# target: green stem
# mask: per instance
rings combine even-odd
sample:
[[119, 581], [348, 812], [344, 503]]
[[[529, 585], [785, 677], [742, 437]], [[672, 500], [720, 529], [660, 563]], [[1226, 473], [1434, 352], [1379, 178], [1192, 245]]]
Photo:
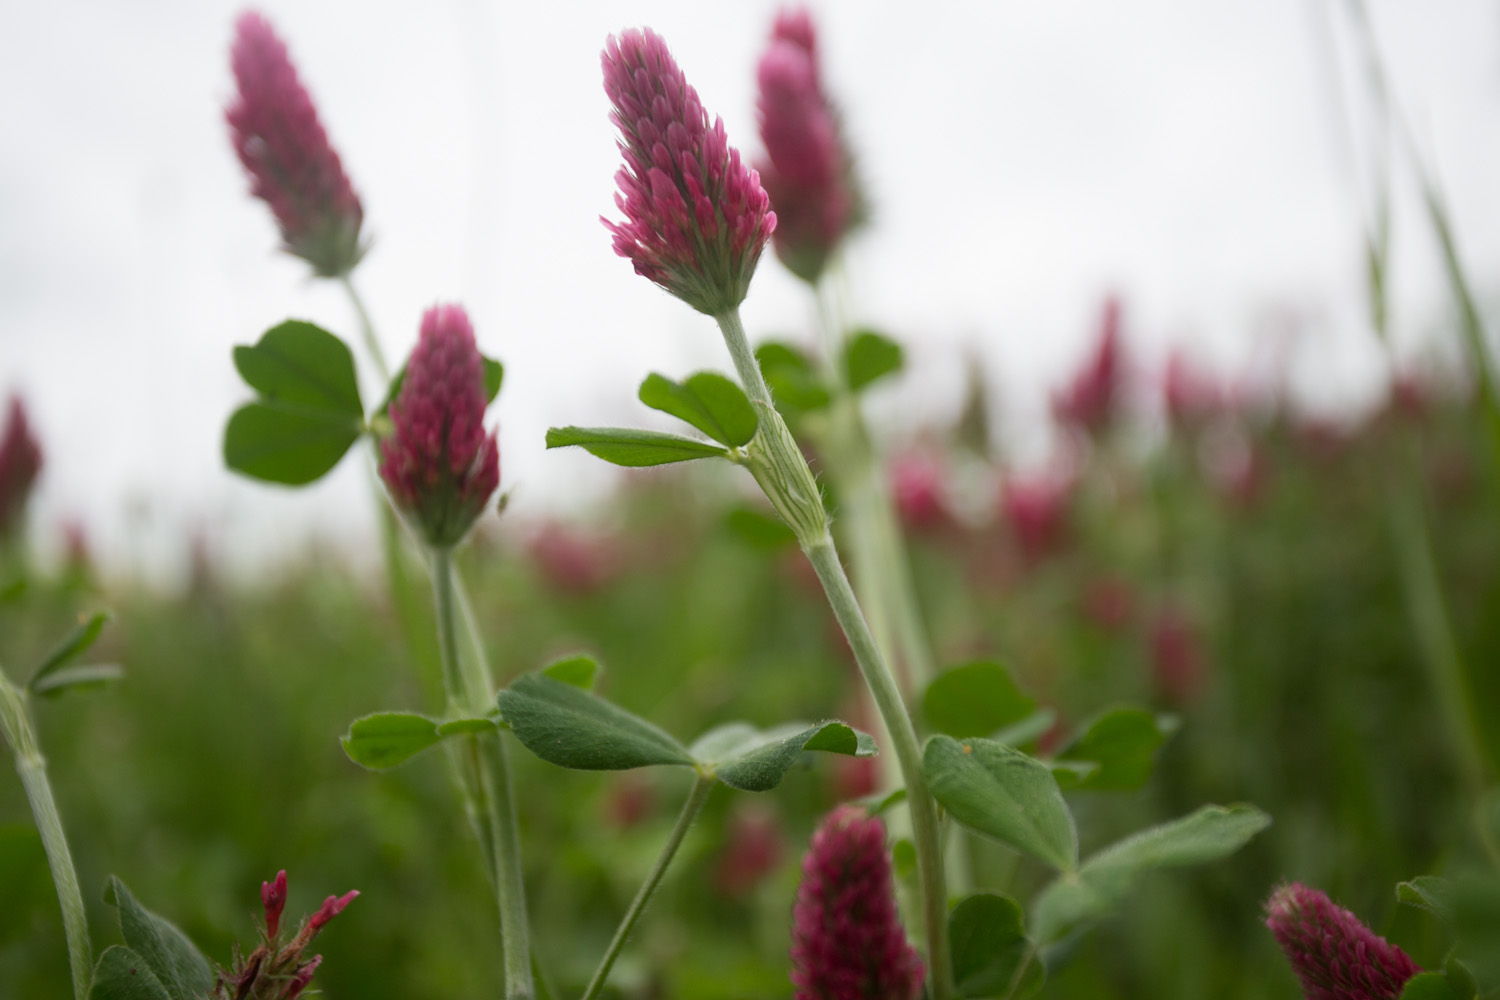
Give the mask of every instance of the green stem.
[[700, 772], [666, 843], [643, 884], [632, 901], [582, 996], [582, 1000], [593, 1000], [603, 988], [614, 963], [665, 874], [691, 825], [701, 810], [716, 781], [715, 777]]
[[344, 274], [338, 279], [345, 290], [356, 313], [362, 337], [366, 348], [384, 385], [390, 383], [391, 373], [383, 352], [379, 344], [368, 312], [349, 274]]
[[[816, 572], [889, 733], [905, 784], [917, 858], [933, 1000], [949, 1000], [954, 994], [947, 928], [947, 905], [937, 808], [922, 775], [922, 756], [915, 729], [889, 667], [876, 644], [825, 525], [819, 538], [798, 530], [798, 540]], [[736, 309], [717, 317], [724, 340], [750, 399], [762, 420], [776, 422], [762, 437], [773, 447], [795, 449], [751, 350]], [[800, 453], [776, 453], [774, 460], [786, 467], [804, 460]]]
[[69, 957], [75, 1000], [86, 1000], [92, 974], [92, 958], [85, 909], [75, 869], [27, 706], [25, 692], [15, 687], [0, 673], [0, 727], [16, 758], [16, 766], [42, 840], [61, 908]]
[[[516, 814], [504, 744], [497, 733], [465, 737], [458, 755], [460, 784], [493, 880], [500, 917], [506, 1000], [530, 1000], [534, 995], [528, 926]], [[461, 662], [455, 634], [459, 605], [468, 606], [466, 597], [458, 599], [450, 549], [434, 549], [430, 554], [439, 643], [449, 716], [481, 716], [489, 714], [490, 696], [486, 665], [478, 658], [482, 653], [469, 657], [467, 669]]]

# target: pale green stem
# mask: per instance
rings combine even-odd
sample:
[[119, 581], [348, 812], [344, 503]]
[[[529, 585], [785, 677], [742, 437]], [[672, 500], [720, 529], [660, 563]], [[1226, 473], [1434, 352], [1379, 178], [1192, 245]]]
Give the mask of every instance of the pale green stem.
[[382, 381], [382, 386], [390, 384], [391, 372], [375, 333], [374, 328], [367, 310], [349, 275], [345, 274], [338, 279], [345, 290], [356, 313], [363, 341]]
[[16, 759], [16, 766], [42, 840], [61, 908], [75, 1000], [86, 1000], [92, 974], [92, 959], [85, 908], [68, 844], [47, 776], [45, 764], [30, 718], [25, 692], [15, 687], [0, 673], [0, 728]]
[[[500, 918], [506, 1000], [530, 1000], [534, 995], [529, 938], [518, 830], [506, 754], [499, 732], [463, 737], [460, 753], [460, 783], [493, 879]], [[456, 636], [457, 604], [451, 550], [435, 548], [430, 554], [439, 642], [449, 716], [484, 716], [490, 713], [490, 695], [484, 663], [472, 660], [468, 669], [461, 665]]]
[[605, 986], [611, 969], [619, 954], [664, 876], [691, 825], [701, 810], [716, 781], [713, 776], [698, 773], [688, 799], [661, 852], [630, 905], [580, 1000], [593, 1000]]
[[[922, 755], [913, 723], [888, 665], [877, 646], [840, 561], [832, 539], [825, 529], [820, 538], [798, 538], [803, 550], [814, 567], [888, 731], [905, 783], [917, 858], [933, 1000], [947, 1000], [954, 995], [947, 927], [947, 905], [937, 808], [922, 775]], [[716, 317], [737, 371], [761, 420], [777, 422], [779, 433], [765, 433], [765, 440], [773, 443], [792, 440], [774, 404], [747, 339], [737, 309]], [[778, 456], [784, 463], [803, 462], [801, 454]]]

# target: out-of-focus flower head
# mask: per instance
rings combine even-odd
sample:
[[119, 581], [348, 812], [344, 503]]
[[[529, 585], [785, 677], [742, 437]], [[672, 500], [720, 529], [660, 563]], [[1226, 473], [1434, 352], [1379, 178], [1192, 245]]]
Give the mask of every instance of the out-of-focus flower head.
[[897, 912], [890, 862], [882, 823], [856, 806], [841, 806], [829, 814], [814, 834], [802, 865], [803, 877], [793, 909], [791, 977], [798, 1000], [911, 1000], [919, 994], [924, 974], [923, 963], [909, 943]]
[[590, 534], [557, 522], [547, 522], [530, 537], [527, 546], [528, 553], [551, 585], [563, 593], [580, 595], [596, 591], [617, 577], [625, 562], [620, 547], [613, 538], [602, 534]]
[[614, 252], [632, 261], [637, 272], [705, 314], [720, 316], [743, 302], [758, 260], [777, 223], [757, 172], [741, 162], [739, 152], [728, 145], [722, 119], [715, 118], [712, 126], [695, 90], [687, 83], [662, 38], [649, 29], [631, 29], [609, 39], [602, 54], [604, 88], [613, 107], [611, 119], [621, 133], [617, 144], [626, 162], [617, 173], [616, 204], [625, 217], [620, 224], [601, 219], [614, 236]]
[[1024, 558], [1033, 563], [1039, 561], [1057, 549], [1065, 538], [1068, 512], [1074, 481], [1070, 475], [1048, 470], [1025, 479], [1013, 477], [1006, 478], [1001, 491], [1001, 510], [1002, 516]]
[[1099, 434], [1109, 427], [1119, 406], [1125, 379], [1125, 362], [1120, 332], [1120, 301], [1111, 296], [1105, 303], [1097, 340], [1094, 349], [1067, 387], [1053, 398], [1053, 413], [1059, 422], [1079, 428], [1091, 434]]
[[1266, 924], [1288, 958], [1302, 986], [1307, 1000], [1398, 1000], [1405, 983], [1423, 970], [1401, 950], [1369, 930], [1355, 915], [1333, 903], [1325, 893], [1295, 882], [1278, 888], [1268, 900]]
[[281, 920], [287, 896], [287, 880], [285, 871], [280, 871], [274, 880], [262, 883], [261, 893], [266, 927], [261, 936], [261, 943], [248, 955], [243, 955], [237, 946], [229, 969], [218, 969], [210, 1000], [295, 1000], [303, 994], [322, 962], [322, 955], [306, 957], [305, 952], [315, 936], [359, 894], [357, 890], [338, 896], [329, 896], [314, 916], [304, 920], [291, 940], [282, 943]]
[[835, 110], [823, 88], [815, 27], [805, 8], [781, 10], [775, 21], [769, 44], [759, 63], [757, 73], [759, 92], [757, 107], [761, 135], [767, 155], [757, 166], [778, 220], [774, 238], [776, 252], [789, 271], [814, 284], [844, 236], [864, 219], [863, 202]]
[[19, 528], [27, 501], [42, 466], [43, 458], [40, 446], [32, 432], [23, 403], [18, 396], [11, 396], [3, 435], [0, 435], [0, 538], [7, 536]]
[[319, 276], [336, 277], [350, 273], [367, 249], [359, 240], [364, 210], [319, 120], [317, 112], [288, 55], [286, 47], [267, 20], [256, 12], [246, 12], [238, 20], [230, 60], [238, 88], [237, 99], [225, 110], [234, 148], [251, 178], [251, 193], [268, 203], [278, 223], [286, 251], [307, 261]]
[[756, 800], [736, 807], [730, 815], [724, 841], [715, 870], [715, 884], [721, 893], [732, 898], [745, 897], [781, 865], [786, 848], [781, 818], [774, 809]]
[[1136, 596], [1129, 583], [1120, 577], [1105, 574], [1095, 577], [1085, 584], [1080, 603], [1080, 609], [1086, 619], [1099, 628], [1111, 632], [1119, 632], [1129, 626], [1135, 616]]
[[895, 457], [890, 466], [890, 479], [892, 494], [898, 512], [908, 529], [920, 531], [930, 530], [943, 526], [949, 519], [944, 498], [944, 485], [945, 471], [941, 462], [931, 454], [919, 452], [909, 452]]
[[1174, 350], [1168, 360], [1162, 383], [1163, 400], [1169, 420], [1176, 426], [1192, 426], [1209, 419], [1222, 408], [1224, 402], [1223, 393], [1209, 376], [1192, 365], [1181, 350]]
[[496, 436], [483, 427], [486, 398], [482, 361], [468, 316], [460, 306], [435, 306], [423, 316], [419, 341], [407, 364], [401, 390], [389, 409], [393, 432], [383, 441], [380, 474], [397, 506], [407, 514], [428, 544], [437, 548], [450, 548], [464, 537], [499, 484], [499, 460]]
[[1208, 660], [1198, 629], [1182, 610], [1169, 605], [1158, 612], [1151, 623], [1149, 637], [1153, 686], [1162, 698], [1173, 705], [1184, 705], [1193, 701], [1202, 687], [1208, 672]]

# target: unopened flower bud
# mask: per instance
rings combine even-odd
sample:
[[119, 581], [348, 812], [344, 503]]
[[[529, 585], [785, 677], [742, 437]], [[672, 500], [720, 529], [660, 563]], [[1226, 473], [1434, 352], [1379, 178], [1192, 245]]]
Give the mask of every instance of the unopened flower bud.
[[738, 151], [728, 145], [722, 119], [715, 118], [712, 126], [695, 90], [689, 86], [662, 39], [649, 29], [628, 30], [608, 40], [602, 59], [605, 91], [612, 105], [611, 120], [620, 130], [619, 148], [626, 162], [617, 174], [616, 206], [626, 215], [622, 223], [600, 219], [614, 235], [615, 253], [632, 260], [636, 271], [703, 313], [718, 316], [738, 306], [747, 293], [749, 281], [777, 222], [757, 173], [742, 163]]
[[798, 1000], [911, 1000], [919, 993], [924, 973], [922, 962], [908, 941], [897, 912], [892, 875], [883, 824], [856, 806], [842, 806], [830, 813], [813, 836], [803, 864], [803, 877], [793, 910], [791, 977]]
[[285, 905], [287, 892], [287, 879], [285, 869], [278, 872], [274, 882], [262, 882], [261, 895], [264, 909], [268, 940], [274, 940], [279, 930], [279, 922]]
[[284, 995], [286, 1000], [296, 1000], [310, 983], [317, 969], [321, 964], [323, 959], [321, 955], [315, 955], [312, 959], [297, 969], [288, 985]]
[[360, 894], [358, 890], [352, 890], [342, 896], [329, 895], [320, 908], [309, 920], [309, 926], [315, 933], [323, 927], [339, 914]]
[[1355, 915], [1333, 903], [1325, 893], [1295, 882], [1278, 888], [1268, 900], [1266, 923], [1291, 964], [1302, 985], [1307, 1000], [1399, 1000], [1404, 984], [1423, 970], [1398, 947], [1391, 944], [1367, 928]]
[[308, 261], [319, 276], [336, 277], [350, 273], [366, 249], [360, 242], [363, 208], [318, 118], [317, 112], [288, 56], [286, 48], [265, 17], [248, 11], [238, 19], [230, 58], [239, 93], [226, 112], [234, 148], [252, 181], [250, 192], [268, 203], [281, 231], [285, 251]]
[[410, 358], [400, 392], [389, 410], [393, 432], [383, 441], [380, 474], [398, 507], [405, 511], [428, 545], [447, 549], [462, 540], [499, 484], [498, 446], [493, 431], [487, 435], [482, 422], [487, 404], [482, 361], [468, 316], [460, 306], [437, 306], [423, 316], [419, 341]]

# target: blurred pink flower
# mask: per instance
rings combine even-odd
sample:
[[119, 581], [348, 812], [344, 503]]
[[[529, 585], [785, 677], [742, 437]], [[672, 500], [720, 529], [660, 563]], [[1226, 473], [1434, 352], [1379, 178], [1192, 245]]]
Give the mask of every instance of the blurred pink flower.
[[618, 576], [623, 564], [622, 553], [614, 540], [606, 536], [586, 534], [579, 530], [556, 522], [548, 522], [540, 527], [528, 540], [527, 549], [530, 556], [550, 584], [559, 591], [570, 594], [586, 594], [597, 590]]
[[1107, 429], [1117, 411], [1124, 386], [1125, 364], [1120, 335], [1120, 301], [1111, 296], [1105, 302], [1098, 337], [1093, 351], [1065, 389], [1055, 395], [1053, 402], [1054, 416], [1062, 423], [1076, 426], [1090, 433], [1097, 434]]
[[24, 405], [18, 396], [11, 396], [3, 435], [0, 439], [0, 539], [19, 529], [26, 504], [43, 463], [41, 448], [32, 432]]
[[892, 494], [897, 510], [909, 530], [928, 530], [942, 526], [949, 520], [944, 501], [944, 470], [941, 462], [932, 455], [912, 452], [898, 456], [892, 461], [889, 471]]
[[778, 220], [773, 242], [778, 256], [793, 273], [809, 282], [816, 282], [834, 249], [860, 218], [860, 200], [835, 112], [823, 89], [815, 29], [807, 10], [800, 8], [780, 11], [775, 21], [770, 43], [758, 66], [758, 120], [767, 158], [756, 164]]
[[1048, 471], [1028, 479], [1007, 478], [1001, 490], [1001, 509], [1003, 518], [1024, 558], [1031, 562], [1039, 561], [1057, 549], [1065, 538], [1068, 510], [1073, 486], [1072, 477]]
[[498, 448], [494, 433], [486, 434], [482, 421], [487, 406], [482, 361], [467, 314], [459, 305], [435, 306], [423, 316], [419, 341], [407, 364], [401, 388], [389, 411], [393, 432], [384, 439], [379, 471], [397, 506], [407, 513], [428, 544], [440, 548], [451, 547], [463, 538], [500, 482]]
[[1166, 412], [1171, 422], [1179, 426], [1193, 425], [1213, 416], [1224, 404], [1224, 395], [1217, 384], [1206, 374], [1192, 365], [1181, 350], [1174, 350], [1169, 358], [1163, 378], [1163, 395]]
[[359, 238], [364, 212], [339, 159], [331, 146], [308, 93], [299, 80], [285, 46], [266, 19], [256, 12], [245, 12], [238, 20], [230, 60], [238, 88], [237, 99], [225, 110], [235, 151], [251, 178], [251, 193], [269, 204], [280, 228], [286, 251], [309, 262], [319, 276], [338, 277], [351, 271], [365, 252]]
[[1268, 900], [1266, 923], [1287, 957], [1299, 979], [1308, 1000], [1398, 1000], [1405, 983], [1423, 970], [1400, 949], [1372, 932], [1351, 912], [1335, 905], [1324, 892], [1297, 883], [1280, 886]]
[[786, 848], [781, 819], [771, 807], [752, 802], [736, 808], [729, 818], [728, 827], [715, 870], [715, 884], [720, 892], [729, 897], [744, 897], [780, 866]]
[[1115, 576], [1102, 575], [1092, 579], [1085, 585], [1081, 603], [1081, 609], [1085, 618], [1101, 629], [1118, 632], [1130, 624], [1135, 615], [1135, 594], [1127, 582]]
[[708, 115], [660, 36], [649, 29], [630, 29], [608, 40], [602, 59], [605, 90], [613, 107], [610, 118], [620, 131], [619, 148], [626, 163], [617, 173], [616, 205], [626, 217], [620, 224], [601, 220], [614, 235], [615, 253], [632, 260], [636, 271], [703, 313], [718, 316], [740, 305], [760, 256], [777, 223], [757, 173], [742, 163], [738, 151], [729, 147], [721, 118], [709, 126]]
[[1160, 696], [1171, 704], [1184, 705], [1193, 701], [1201, 689], [1208, 673], [1208, 660], [1197, 628], [1181, 610], [1169, 606], [1159, 611], [1151, 622], [1149, 638], [1153, 685]]
[[883, 824], [856, 806], [841, 806], [829, 814], [814, 834], [802, 865], [803, 877], [793, 909], [791, 977], [798, 1000], [911, 1000], [919, 994], [924, 974], [922, 962], [909, 943], [897, 912], [891, 868]]

